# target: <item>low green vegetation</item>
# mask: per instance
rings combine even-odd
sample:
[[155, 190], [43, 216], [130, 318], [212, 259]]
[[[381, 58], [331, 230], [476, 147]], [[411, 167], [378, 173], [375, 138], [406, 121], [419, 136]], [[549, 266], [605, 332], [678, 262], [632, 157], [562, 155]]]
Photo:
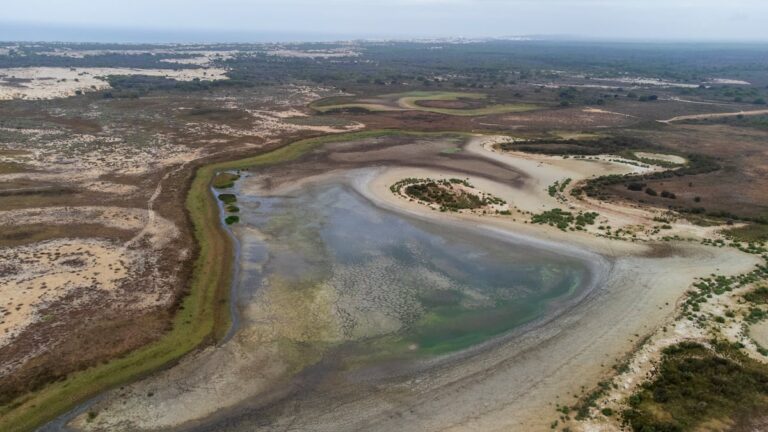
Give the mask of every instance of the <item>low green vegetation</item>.
[[623, 423], [636, 432], [659, 431], [693, 431], [710, 421], [727, 422], [768, 408], [768, 366], [752, 359], [740, 352], [738, 348], [727, 342], [713, 341], [714, 350], [693, 342], [684, 342], [664, 349], [661, 363], [652, 380], [643, 385], [641, 389], [629, 398], [629, 408], [622, 413]]
[[760, 304], [768, 304], [768, 286], [761, 286], [748, 293], [744, 295], [745, 300], [751, 303]]
[[[331, 99], [324, 101], [320, 101], [311, 105], [312, 108], [321, 113], [326, 113], [343, 110], [377, 111], [399, 111], [408, 110], [423, 111], [456, 116], [479, 116], [536, 110], [542, 108], [537, 105], [524, 103], [508, 104], [491, 104], [483, 107], [457, 108], [443, 108], [426, 106], [422, 103], [431, 101], [458, 102], [463, 100], [474, 101], [486, 100], [488, 95], [481, 93], [449, 92], [445, 91], [415, 91], [413, 92], [384, 95], [373, 98], [369, 101], [359, 102], [352, 100], [345, 102], [341, 102], [336, 99]], [[372, 102], [379, 99], [381, 102]]]
[[[604, 199], [608, 198], [607, 187], [614, 185], [623, 184], [630, 190], [639, 192], [643, 191], [652, 196], [658, 196], [659, 192], [644, 186], [646, 181], [657, 180], [709, 173], [720, 170], [721, 166], [714, 158], [705, 155], [693, 154], [684, 155], [689, 164], [684, 166], [674, 165], [678, 168], [642, 174], [609, 175], [587, 180], [582, 187], [572, 189], [572, 193], [577, 196], [583, 193], [592, 198]], [[665, 193], [663, 198], [674, 199], [677, 198], [673, 191], [661, 191]], [[686, 209], [677, 209], [694, 213], [705, 213], [707, 211], [694, 208]]]
[[228, 205], [233, 204], [237, 202], [237, 198], [236, 195], [229, 193], [225, 193], [223, 194], [219, 194], [218, 197], [219, 200]]
[[221, 189], [225, 189], [233, 187], [236, 181], [240, 179], [240, 175], [228, 172], [223, 172], [216, 175], [213, 180], [212, 184], [214, 188]]
[[556, 227], [564, 231], [569, 230], [584, 230], [586, 226], [594, 224], [599, 214], [594, 212], [580, 212], [576, 214], [557, 208], [532, 215], [531, 222], [535, 224], [544, 224]]
[[493, 205], [503, 205], [507, 202], [492, 195], [483, 192], [473, 193], [465, 189], [475, 189], [467, 180], [453, 178], [446, 180], [439, 180], [408, 178], [400, 181], [391, 186], [390, 190], [394, 193], [401, 193], [408, 197], [430, 204], [438, 204], [441, 211], [456, 211], [468, 209], [477, 209]]
[[706, 303], [711, 296], [719, 295], [768, 279], [768, 265], [763, 264], [758, 266], [750, 272], [743, 274], [733, 276], [713, 275], [709, 277], [702, 278], [693, 284], [694, 290], [689, 291], [686, 300], [683, 304], [682, 309], [682, 313], [688, 320], [704, 323], [709, 319], [701, 312], [701, 304]]
[[758, 129], [768, 129], [768, 115], [747, 115], [737, 114], [732, 116], [715, 118], [693, 119], [683, 121], [683, 123], [690, 124], [708, 125], [709, 124], [723, 124], [738, 127], [746, 127]]
[[604, 154], [612, 154], [621, 156], [629, 159], [636, 160], [635, 151], [642, 150], [653, 151], [661, 148], [644, 139], [623, 135], [610, 135], [582, 138], [569, 138], [551, 137], [509, 141], [499, 144], [500, 149], [506, 151], [518, 151], [541, 154], [579, 156], [594, 156]]
[[732, 228], [724, 231], [723, 234], [736, 241], [743, 242], [768, 242], [768, 224], [752, 223], [742, 227]]
[[561, 181], [556, 181], [548, 187], [548, 193], [551, 197], [555, 197], [559, 194], [562, 194], [567, 187], [571, 183], [572, 179], [568, 178]]
[[29, 170], [19, 163], [13, 162], [0, 162], [0, 174], [13, 174], [27, 171]]
[[476, 108], [444, 108], [426, 107], [418, 104], [419, 102], [430, 101], [460, 101], [464, 99], [469, 100], [486, 100], [488, 95], [481, 93], [443, 92], [410, 92], [402, 95], [398, 100], [399, 105], [408, 109], [432, 112], [442, 114], [460, 116], [481, 116], [486, 115], [528, 111], [539, 109], [538, 105], [520, 103], [516, 104], [492, 104], [487, 106]]
[[235, 215], [229, 215], [224, 220], [227, 225], [231, 225], [239, 222], [240, 221], [240, 217]]

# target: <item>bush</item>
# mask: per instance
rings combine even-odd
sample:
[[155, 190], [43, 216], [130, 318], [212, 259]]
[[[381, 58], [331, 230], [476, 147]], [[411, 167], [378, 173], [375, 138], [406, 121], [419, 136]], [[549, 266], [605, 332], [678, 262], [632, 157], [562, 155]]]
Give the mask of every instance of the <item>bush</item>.
[[219, 200], [226, 204], [233, 204], [238, 201], [237, 200], [236, 195], [232, 194], [219, 194], [218, 197]]
[[645, 193], [651, 196], [656, 196], [659, 194], [656, 191], [650, 188], [646, 188], [645, 191]]
[[768, 406], [768, 367], [746, 356], [731, 344], [713, 341], [716, 351], [712, 351], [700, 344], [689, 342], [671, 346], [663, 350], [662, 361], [652, 381], [647, 383], [628, 400], [630, 408], [622, 412], [622, 421], [634, 431], [692, 431], [710, 420], [715, 419], [726, 422], [756, 412], [764, 412]]

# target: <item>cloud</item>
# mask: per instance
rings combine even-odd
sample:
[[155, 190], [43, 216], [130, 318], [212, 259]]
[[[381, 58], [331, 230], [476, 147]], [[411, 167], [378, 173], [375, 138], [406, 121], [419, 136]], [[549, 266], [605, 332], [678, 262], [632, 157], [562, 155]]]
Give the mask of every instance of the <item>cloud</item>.
[[90, 0], [24, 0], [4, 5], [1, 19], [7, 21], [49, 23], [68, 25], [143, 27], [168, 30], [227, 30], [245, 32], [306, 32], [356, 35], [419, 36], [487, 36], [525, 34], [562, 34], [614, 38], [649, 38], [768, 39], [768, 27], [756, 17], [768, 17], [768, 2], [760, 0], [613, 0], [271, 0], [133, 0], [129, 2], [97, 2]]

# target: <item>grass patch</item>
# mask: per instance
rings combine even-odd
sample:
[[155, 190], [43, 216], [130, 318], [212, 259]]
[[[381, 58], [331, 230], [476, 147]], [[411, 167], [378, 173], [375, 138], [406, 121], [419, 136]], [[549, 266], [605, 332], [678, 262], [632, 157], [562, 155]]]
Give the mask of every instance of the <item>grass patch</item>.
[[240, 179], [240, 175], [228, 172], [222, 172], [215, 176], [212, 182], [213, 187], [219, 189], [224, 189], [233, 187], [235, 182]]
[[761, 286], [745, 294], [744, 297], [749, 302], [757, 304], [768, 304], [768, 286]]
[[357, 110], [374, 112], [411, 110], [431, 112], [440, 114], [456, 116], [479, 116], [536, 110], [542, 108], [538, 105], [521, 103], [513, 104], [494, 104], [478, 108], [440, 108], [421, 106], [418, 102], [433, 101], [460, 101], [461, 99], [478, 100], [486, 99], [487, 95], [482, 93], [438, 92], [415, 91], [406, 93], [384, 95], [380, 96], [383, 102], [356, 102], [323, 104], [333, 100], [320, 101], [309, 106], [313, 109], [322, 113], [344, 110]]
[[410, 110], [428, 111], [441, 114], [457, 116], [482, 116], [486, 115], [528, 111], [539, 109], [539, 106], [531, 104], [496, 104], [478, 108], [461, 109], [459, 108], [438, 108], [421, 106], [417, 103], [424, 101], [458, 101], [462, 99], [479, 100], [486, 99], [488, 95], [480, 93], [440, 92], [410, 92], [402, 95], [398, 100], [398, 104], [403, 107]]
[[18, 163], [14, 162], [0, 162], [0, 174], [13, 174], [28, 171], [24, 166]]
[[236, 203], [237, 201], [236, 195], [228, 193], [224, 193], [226, 194], [220, 194], [218, 195], [218, 199], [225, 204], [230, 205]]
[[419, 179], [407, 178], [390, 187], [393, 192], [402, 193], [406, 196], [431, 204], [439, 204], [441, 211], [458, 211], [464, 209], [476, 209], [496, 204], [500, 205], [507, 204], [503, 199], [481, 192], [473, 193], [462, 188], [460, 186], [474, 190], [473, 186], [465, 180], [454, 178], [446, 180]]
[[761, 409], [768, 409], [768, 366], [751, 359], [726, 342], [714, 342], [715, 350], [711, 350], [697, 343], [686, 342], [665, 348], [661, 364], [655, 377], [629, 398], [630, 408], [622, 412], [623, 422], [634, 431], [692, 431], [709, 421], [735, 420]]
[[561, 230], [565, 231], [570, 228], [572, 230], [583, 230], [586, 225], [593, 225], [599, 213], [591, 212], [580, 212], [575, 214], [556, 208], [532, 216], [531, 222], [535, 224], [544, 224], [557, 227]]
[[734, 240], [742, 242], [763, 242], [768, 241], [768, 225], [764, 224], [752, 223], [742, 227], [734, 228], [723, 231], [723, 234]]

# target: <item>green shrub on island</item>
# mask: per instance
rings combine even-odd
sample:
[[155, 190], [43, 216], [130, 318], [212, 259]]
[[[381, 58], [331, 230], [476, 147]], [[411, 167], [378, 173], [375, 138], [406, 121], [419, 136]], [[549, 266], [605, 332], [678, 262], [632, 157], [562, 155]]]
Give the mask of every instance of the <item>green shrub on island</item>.
[[239, 222], [240, 220], [239, 216], [232, 215], [225, 217], [225, 220], [224, 220], [227, 225], [231, 225]]
[[545, 224], [556, 227], [564, 231], [568, 229], [583, 230], [585, 226], [594, 224], [599, 214], [594, 212], [580, 212], [575, 215], [570, 212], [557, 208], [531, 216], [531, 222], [535, 224]]
[[223, 172], [216, 175], [213, 180], [212, 184], [214, 188], [219, 189], [225, 189], [233, 187], [236, 181], [240, 179], [240, 176], [236, 174], [227, 172]]
[[236, 195], [232, 194], [224, 193], [226, 194], [219, 194], [217, 198], [225, 204], [232, 204], [236, 202], [237, 202], [237, 200]]
[[491, 205], [505, 205], [506, 201], [492, 195], [481, 192], [476, 194], [455, 186], [459, 185], [467, 188], [475, 188], [466, 180], [454, 178], [446, 180], [441, 180], [410, 178], [406, 178], [390, 186], [390, 190], [396, 194], [401, 194], [425, 203], [439, 205], [441, 211], [455, 211], [481, 208]]

